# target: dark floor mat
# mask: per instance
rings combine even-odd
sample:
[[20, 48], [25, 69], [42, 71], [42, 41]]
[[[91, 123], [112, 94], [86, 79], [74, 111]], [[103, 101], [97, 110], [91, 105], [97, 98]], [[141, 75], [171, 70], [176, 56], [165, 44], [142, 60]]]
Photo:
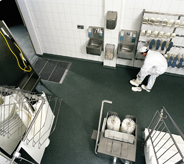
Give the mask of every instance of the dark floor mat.
[[62, 83], [66, 75], [68, 70], [72, 63], [58, 60], [53, 60], [42, 58], [38, 58], [38, 59], [33, 65], [33, 66], [35, 70], [39, 75], [41, 78], [41, 79], [57, 83]]

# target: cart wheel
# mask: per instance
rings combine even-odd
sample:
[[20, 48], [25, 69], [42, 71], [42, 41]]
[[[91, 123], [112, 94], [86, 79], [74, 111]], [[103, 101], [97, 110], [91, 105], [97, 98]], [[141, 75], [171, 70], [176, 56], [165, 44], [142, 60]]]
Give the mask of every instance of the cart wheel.
[[114, 157], [113, 162], [113, 164], [116, 164], [117, 158], [118, 157]]
[[120, 159], [123, 164], [132, 164], [132, 162], [122, 159]]

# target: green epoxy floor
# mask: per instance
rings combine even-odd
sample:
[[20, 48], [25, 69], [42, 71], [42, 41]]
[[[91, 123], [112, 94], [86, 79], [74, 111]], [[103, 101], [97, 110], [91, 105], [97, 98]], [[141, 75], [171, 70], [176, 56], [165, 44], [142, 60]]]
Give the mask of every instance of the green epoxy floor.
[[163, 105], [169, 112], [182, 130], [184, 126], [183, 119], [183, 108], [182, 99], [184, 98], [182, 90], [184, 89], [183, 82], [184, 84], [184, 78], [165, 75], [159, 76], [153, 89], [149, 94], [145, 91], [139, 92], [132, 92], [129, 82], [130, 79], [134, 78], [139, 69], [117, 67], [116, 70], [104, 68], [101, 63], [95, 63], [77, 60], [61, 57], [48, 55], [44, 55], [44, 57], [73, 62], [70, 69], [62, 85], [58, 84], [54, 84], [47, 82], [43, 82], [45, 86], [57, 96], [63, 99], [61, 111], [56, 131], [51, 137], [51, 144], [46, 151], [42, 162], [45, 164], [49, 161], [55, 160], [55, 163], [71, 163], [106, 164], [112, 163], [112, 160], [108, 160], [99, 158], [94, 154], [95, 140], [91, 140], [91, 136], [93, 129], [97, 130], [99, 115], [100, 115], [101, 101], [105, 99], [113, 101], [113, 105], [105, 105], [103, 119], [108, 111], [112, 111], [117, 112], [122, 121], [126, 115], [133, 115], [137, 117], [138, 129], [138, 134], [137, 153], [136, 164], [144, 164], [143, 147], [141, 147], [143, 130], [148, 126], [156, 110], [160, 110]]
[[[135, 76], [139, 70], [134, 68], [120, 67], [119, 66], [115, 69], [104, 68], [102, 63], [95, 63], [87, 61], [83, 61], [64, 57], [50, 55], [43, 55], [43, 57], [60, 60], [73, 62], [62, 84], [57, 84], [49, 82], [43, 81], [42, 82], [44, 86], [38, 86], [37, 91], [45, 90], [47, 93], [46, 87], [50, 92], [50, 93], [62, 99], [61, 112], [60, 110], [59, 118], [55, 132], [51, 135], [50, 140], [51, 140], [50, 144], [46, 150], [41, 163], [46, 164], [54, 163], [55, 164], [111, 164], [112, 160], [97, 157], [94, 152], [95, 144], [95, 140], [91, 139], [92, 132], [98, 128], [98, 121], [100, 113], [101, 103], [104, 99], [113, 101], [112, 105], [106, 104], [105, 103], [103, 119], [108, 111], [112, 111], [117, 112], [122, 121], [126, 115], [133, 115], [137, 117], [138, 131], [138, 136], [136, 164], [145, 164], [144, 158], [143, 147], [141, 147], [143, 130], [148, 126], [156, 110], [160, 110], [163, 105], [166, 108], [183, 132], [184, 126], [184, 120], [183, 122], [184, 112], [183, 102], [184, 96], [184, 78], [175, 76], [163, 75], [158, 78], [151, 92], [147, 93], [146, 91], [138, 92], [132, 92], [129, 82], [130, 79], [135, 78]], [[117, 164], [121, 163], [117, 160]]]

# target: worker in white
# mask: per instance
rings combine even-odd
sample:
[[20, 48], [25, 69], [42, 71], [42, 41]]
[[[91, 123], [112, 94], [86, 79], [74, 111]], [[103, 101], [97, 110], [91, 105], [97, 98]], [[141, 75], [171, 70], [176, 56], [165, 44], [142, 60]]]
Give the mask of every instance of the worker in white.
[[[162, 74], [167, 70], [167, 62], [164, 56], [160, 53], [159, 52], [150, 50], [146, 47], [141, 47], [139, 51], [141, 54], [141, 55], [145, 57], [144, 63], [142, 67], [141, 68], [140, 72], [137, 74], [137, 78], [132, 80], [130, 80], [130, 83], [137, 87], [132, 87], [132, 90], [135, 91], [140, 91], [143, 89], [147, 91], [148, 93], [151, 90], [155, 82], [157, 77]], [[151, 75], [150, 76], [148, 80], [147, 86], [143, 85], [140, 86], [142, 87], [138, 87], [142, 82], [145, 78], [145, 77], [149, 75]]]

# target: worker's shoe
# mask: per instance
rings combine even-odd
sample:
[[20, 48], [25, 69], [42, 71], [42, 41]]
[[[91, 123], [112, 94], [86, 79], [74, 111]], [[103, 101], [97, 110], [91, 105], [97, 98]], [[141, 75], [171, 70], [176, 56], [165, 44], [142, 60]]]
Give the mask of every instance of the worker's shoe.
[[173, 42], [170, 42], [168, 46], [167, 51], [171, 51], [170, 50], [173, 46]]
[[132, 91], [137, 92], [141, 92], [142, 90], [142, 88], [140, 87], [132, 87]]
[[156, 50], [158, 50], [160, 46], [161, 42], [162, 41], [158, 40], [155, 42], [156, 46]]
[[153, 38], [151, 41], [150, 39], [149, 45], [149, 49], [153, 49], [152, 48], [155, 43], [155, 40]]
[[168, 42], [164, 41], [161, 43], [161, 50], [163, 51], [167, 43]]
[[170, 56], [169, 59], [168, 63], [168, 67], [172, 66], [171, 65], [172, 60], [173, 62], [173, 56]]
[[184, 58], [180, 58], [180, 60], [177, 66], [177, 68], [181, 68], [182, 67], [183, 59]]
[[177, 55], [174, 59], [174, 60], [171, 66], [173, 69], [176, 65], [177, 60], [178, 62], [178, 57]]
[[137, 87], [143, 82], [137, 78], [136, 79], [130, 80], [130, 83], [135, 86]]
[[145, 85], [141, 85], [141, 88], [147, 91], [148, 92], [152, 91], [148, 89], [147, 89]]

